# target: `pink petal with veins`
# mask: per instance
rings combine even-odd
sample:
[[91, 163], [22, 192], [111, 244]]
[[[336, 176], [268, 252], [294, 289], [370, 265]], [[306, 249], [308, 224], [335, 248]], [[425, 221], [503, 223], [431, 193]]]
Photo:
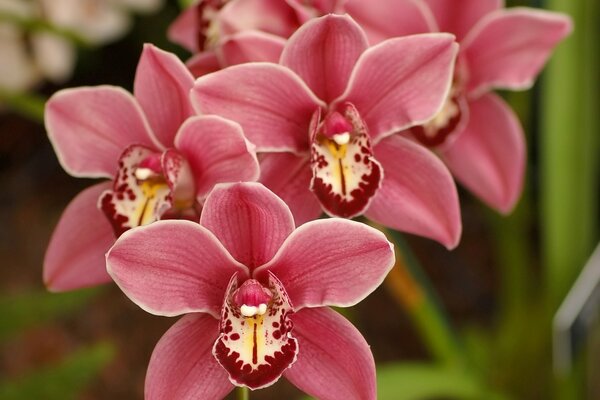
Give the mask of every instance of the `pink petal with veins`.
[[375, 363], [368, 344], [360, 333], [351, 323], [331, 309], [324, 308], [304, 309], [295, 314], [291, 318], [294, 323], [293, 333], [297, 337], [299, 346], [298, 358], [295, 364], [283, 374], [287, 379], [301, 390], [314, 397], [323, 400], [375, 400], [377, 396], [376, 392]]
[[395, 262], [393, 247], [381, 232], [362, 223], [337, 218], [309, 222], [299, 227], [289, 236], [271, 262], [257, 269], [255, 273], [259, 277], [267, 271], [274, 274], [284, 285], [296, 311], [304, 307], [339, 306], [351, 306], [359, 302], [379, 286]]
[[218, 51], [225, 65], [233, 65], [256, 61], [260, 61], [277, 63], [283, 50], [286, 40], [282, 37], [259, 31], [245, 31], [227, 37], [221, 45]]
[[258, 183], [238, 183], [234, 184], [220, 184], [215, 187], [206, 200], [201, 217], [201, 225], [212, 231], [219, 240], [235, 259], [249, 267], [251, 271], [255, 268], [271, 260], [283, 242], [294, 229], [293, 217], [287, 206], [283, 201], [262, 185]]
[[231, 276], [237, 272], [241, 276], [247, 276], [248, 272], [246, 268], [235, 261], [211, 232], [196, 223], [180, 220], [169, 220], [156, 222], [124, 233], [107, 254], [107, 270], [124, 293], [141, 308], [156, 315], [173, 316], [191, 312], [207, 312], [215, 317], [219, 316], [224, 294]]
[[62, 90], [53, 95], [47, 103], [45, 113], [45, 123], [49, 138], [61, 164], [68, 173], [77, 177], [113, 177], [116, 171], [118, 161], [123, 151], [131, 144], [138, 144], [153, 147], [159, 147], [140, 107], [131, 94], [120, 88], [111, 86], [97, 86]]
[[385, 174], [384, 183], [365, 214], [368, 218], [391, 228], [427, 237], [438, 241], [451, 250], [458, 244], [461, 234], [461, 223], [459, 202], [455, 184], [449, 171], [431, 151], [399, 135], [395, 135], [381, 141], [375, 148], [375, 156], [382, 164]]
[[503, 7], [504, 0], [424, 0], [424, 3], [428, 6], [432, 13], [437, 24], [437, 31], [452, 33], [456, 36], [458, 41], [462, 40], [476, 23], [488, 14]]
[[318, 97], [326, 102], [330, 102], [340, 95], [344, 90], [356, 61], [368, 46], [366, 37], [362, 29], [347, 15], [337, 15], [331, 14], [325, 17], [311, 20], [298, 29], [288, 41], [281, 57], [281, 65], [287, 66], [299, 75]]
[[194, 82], [194, 78], [186, 67], [174, 54], [163, 51], [150, 44], [145, 44], [137, 68], [134, 86], [134, 95], [144, 111], [151, 126], [158, 140], [166, 147], [172, 147], [174, 137], [179, 127], [185, 119], [194, 113], [189, 100], [189, 94]]
[[209, 315], [203, 314], [192, 314], [183, 317], [178, 321], [165, 333], [156, 346], [151, 357], [145, 381], [145, 400], [181, 399], [220, 399], [225, 397], [234, 387], [229, 380], [226, 372], [218, 363], [212, 355], [212, 347], [218, 333], [218, 320]]
[[514, 207], [522, 192], [526, 160], [526, 148], [524, 135], [517, 117], [501, 98], [493, 94], [486, 94], [477, 100], [470, 103], [471, 115], [468, 125], [450, 146], [442, 152], [442, 158], [457, 179], [490, 206], [504, 213], [509, 213]]
[[198, 79], [191, 94], [194, 107], [200, 114], [216, 114], [240, 123], [248, 139], [257, 146], [257, 151], [281, 151], [304, 152], [308, 150], [308, 128], [311, 116], [317, 108], [324, 105], [310, 90], [300, 78], [287, 68], [272, 63], [249, 63], [230, 67]]
[[86, 189], [80, 193], [72, 200], [63, 213], [60, 220], [53, 233], [44, 258], [44, 282], [50, 291], [65, 291], [110, 282], [112, 278], [106, 273], [105, 259], [104, 255], [114, 242], [115, 238], [112, 228], [102, 213], [97, 207], [97, 202], [100, 194], [111, 186], [111, 182], [104, 182]]
[[440, 110], [450, 89], [457, 46], [450, 34], [422, 34], [387, 40], [366, 50], [359, 59], [354, 69], [347, 89], [335, 103], [350, 102], [356, 107], [369, 129], [371, 138], [375, 143], [382, 138], [407, 127], [425, 122]]
[[235, 122], [216, 116], [204, 116], [190, 118], [181, 128], [175, 140], [175, 144], [180, 153], [184, 155], [194, 172], [197, 198], [204, 198], [216, 183], [246, 181], [252, 181], [257, 180], [260, 172], [257, 159], [252, 146], [244, 137], [241, 127]]
[[529, 88], [544, 65], [557, 44], [571, 32], [572, 24], [570, 17], [562, 14], [547, 11], [524, 8], [513, 8], [506, 10], [500, 10], [489, 15], [478, 23], [463, 41], [461, 47], [461, 54], [465, 58], [468, 69], [468, 89], [471, 95], [476, 96], [492, 88], [525, 89]]

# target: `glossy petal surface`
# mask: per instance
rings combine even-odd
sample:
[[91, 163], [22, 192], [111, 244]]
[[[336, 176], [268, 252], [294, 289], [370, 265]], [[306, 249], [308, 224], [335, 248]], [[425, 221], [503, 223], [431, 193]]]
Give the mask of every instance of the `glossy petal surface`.
[[304, 309], [293, 315], [294, 333], [298, 340], [299, 346], [298, 359], [294, 365], [284, 373], [285, 377], [301, 390], [314, 397], [324, 400], [374, 400], [377, 396], [376, 392], [375, 365], [369, 346], [358, 330], [351, 323], [331, 309], [324, 308]]
[[156, 315], [172, 316], [192, 312], [207, 312], [215, 317], [219, 317], [224, 294], [230, 279], [236, 272], [242, 276], [247, 276], [247, 269], [236, 262], [210, 232], [200, 225], [187, 221], [161, 221], [124, 233], [107, 254], [107, 270], [124, 293], [133, 301], [145, 310]]
[[382, 165], [385, 173], [384, 183], [365, 214], [368, 218], [391, 228], [431, 238], [441, 243], [448, 248], [457, 246], [461, 233], [460, 210], [456, 188], [450, 172], [434, 154], [425, 148], [395, 134], [381, 142], [375, 148], [375, 155]]
[[510, 212], [516, 203], [522, 191], [526, 160], [526, 149], [524, 135], [520, 124], [515, 114], [497, 95], [488, 94], [470, 103], [471, 115], [468, 125], [451, 146], [442, 153], [442, 157], [454, 175], [463, 184], [490, 206], [504, 213]]
[[97, 206], [98, 199], [101, 193], [110, 187], [110, 182], [105, 182], [86, 189], [76, 196], [67, 207], [63, 213], [53, 233], [44, 258], [44, 282], [51, 291], [65, 291], [110, 282], [111, 278], [106, 272], [105, 259], [104, 255], [114, 242], [115, 237], [111, 226]]
[[283, 242], [294, 229], [293, 217], [286, 204], [279, 198], [262, 185], [258, 183], [236, 184], [221, 184], [216, 186], [206, 200], [201, 217], [201, 225], [212, 231], [222, 244], [236, 260], [252, 269], [269, 261], [275, 254]]

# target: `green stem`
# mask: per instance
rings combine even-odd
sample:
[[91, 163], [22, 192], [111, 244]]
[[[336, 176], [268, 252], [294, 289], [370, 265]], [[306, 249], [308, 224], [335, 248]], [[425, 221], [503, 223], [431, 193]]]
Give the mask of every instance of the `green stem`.
[[17, 25], [25, 31], [42, 31], [54, 34], [62, 37], [82, 47], [88, 47], [91, 45], [82, 37], [71, 30], [59, 27], [54, 25], [48, 21], [40, 18], [25, 17], [4, 11], [0, 11], [0, 22], [6, 22], [15, 25]]
[[237, 390], [237, 399], [240, 400], [249, 400], [250, 396], [249, 395], [249, 389], [246, 387], [238, 387]]
[[45, 99], [41, 96], [29, 93], [23, 93], [7, 91], [0, 88], [0, 104], [6, 105], [9, 108], [25, 117], [41, 123], [44, 121], [44, 113]]
[[431, 353], [439, 362], [452, 367], [465, 368], [467, 363], [465, 359], [463, 350], [455, 333], [450, 326], [449, 319], [444, 312], [439, 301], [420, 264], [405, 241], [400, 233], [379, 227], [395, 245], [397, 262], [386, 281], [386, 285], [391, 291], [395, 298], [407, 312], [421, 335], [427, 347]]

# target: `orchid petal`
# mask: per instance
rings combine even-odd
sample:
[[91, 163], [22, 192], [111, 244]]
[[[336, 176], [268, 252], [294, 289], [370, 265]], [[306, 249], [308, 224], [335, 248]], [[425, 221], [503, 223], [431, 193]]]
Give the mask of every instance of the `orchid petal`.
[[236, 260], [250, 268], [250, 272], [256, 267], [268, 262], [275, 254], [284, 241], [294, 229], [293, 217], [287, 205], [279, 198], [262, 185], [258, 183], [238, 183], [236, 184], [220, 184], [215, 187], [206, 200], [201, 217], [201, 225], [212, 231], [222, 244]]
[[169, 27], [167, 31], [167, 36], [169, 40], [183, 47], [191, 52], [195, 52], [199, 51], [197, 29], [199, 25], [198, 20], [198, 4], [187, 8], [181, 12], [181, 13]]
[[256, 277], [268, 271], [277, 276], [286, 289], [295, 310], [305, 307], [318, 307], [326, 305], [339, 306], [351, 306], [363, 299], [379, 286], [395, 262], [393, 248], [381, 232], [364, 224], [348, 220], [336, 218], [309, 222], [299, 227], [289, 236], [271, 262], [255, 270]]
[[376, 399], [375, 363], [368, 344], [358, 330], [348, 321], [333, 310], [326, 308], [304, 309], [295, 314], [291, 318], [294, 323], [294, 335], [298, 338], [299, 348], [298, 359], [294, 365], [284, 373], [285, 377], [301, 390], [314, 397], [323, 400], [372, 400]]
[[[254, 390], [270, 386], [280, 378], [281, 374], [296, 361], [298, 350], [297, 340], [291, 335], [292, 325], [289, 318], [293, 311], [285, 290], [276, 277], [271, 274], [268, 278], [268, 291], [272, 296], [269, 302], [261, 304], [264, 308], [262, 313], [258, 312], [253, 315], [244, 314], [241, 309], [245, 304], [237, 304], [234, 298], [234, 292], [238, 287], [234, 276], [227, 290], [221, 318], [220, 334], [213, 348], [213, 354], [217, 360], [229, 374], [231, 382], [239, 386], [246, 386]], [[254, 284], [261, 285], [256, 280]]]
[[491, 88], [526, 89], [531, 87], [537, 75], [548, 59], [555, 46], [570, 33], [572, 26], [571, 19], [565, 15], [546, 11], [523, 8], [515, 8], [508, 10], [500, 10], [491, 14], [476, 25], [462, 43], [461, 52], [466, 60], [468, 69], [468, 90], [474, 97]]
[[503, 7], [504, 0], [462, 0], [458, 1], [452, 0], [424, 0], [424, 3], [428, 6], [432, 13], [437, 24], [437, 29], [441, 32], [453, 33], [457, 37], [457, 41], [461, 41], [475, 24], [485, 16], [490, 13]]
[[189, 92], [194, 83], [194, 78], [185, 66], [174, 54], [161, 50], [150, 44], [145, 44], [137, 69], [134, 85], [134, 95], [144, 111], [151, 126], [158, 140], [166, 147], [171, 147], [177, 130], [186, 118], [194, 113], [189, 100]]
[[446, 34], [422, 34], [387, 40], [367, 50], [359, 59], [350, 79], [347, 90], [336, 103], [347, 101], [354, 105], [369, 128], [371, 138], [375, 143], [383, 137], [413, 125], [424, 123], [440, 110], [450, 89], [452, 75], [457, 46], [453, 41], [453, 36]]
[[360, 0], [350, 0], [345, 3], [344, 9], [356, 20], [366, 33], [371, 45], [375, 45], [386, 39], [420, 33], [427, 33], [433, 31], [432, 27], [435, 26], [432, 15], [424, 4], [417, 0], [404, 0], [400, 1], [380, 0], [372, 0], [368, 1]]
[[317, 108], [324, 105], [292, 71], [276, 64], [266, 63], [249, 63], [230, 67], [198, 79], [192, 92], [192, 102], [197, 112], [204, 114], [216, 114], [240, 123], [248, 139], [257, 146], [257, 151], [285, 151], [300, 152], [308, 150], [308, 128], [311, 116]]
[[344, 91], [355, 63], [368, 46], [365, 34], [358, 24], [347, 15], [330, 15], [308, 21], [290, 37], [282, 54], [280, 63], [296, 72], [307, 84], [320, 99], [329, 102], [336, 98]]
[[53, 233], [44, 258], [44, 282], [50, 291], [65, 291], [110, 282], [111, 278], [106, 272], [104, 255], [115, 240], [112, 228], [96, 204], [101, 193], [110, 187], [111, 182], [104, 182], [86, 189], [80, 193], [72, 200], [63, 213]]
[[229, 380], [226, 372], [217, 362], [212, 354], [212, 347], [218, 332], [218, 321], [211, 316], [203, 314], [192, 314], [183, 317], [172, 326], [163, 336], [157, 344], [152, 354], [148, 368], [145, 384], [145, 400], [179, 399], [183, 400], [202, 399], [220, 399], [225, 397], [234, 387]]
[[79, 177], [113, 177], [117, 169], [117, 163], [122, 153], [129, 145], [136, 144], [156, 147], [151, 131], [141, 109], [131, 94], [120, 88], [111, 86], [97, 86], [62, 90], [53, 95], [47, 103], [45, 113], [45, 123], [49, 138], [52, 143], [60, 163], [69, 174]]
[[477, 100], [470, 103], [471, 115], [468, 125], [450, 146], [442, 152], [442, 158], [458, 180], [489, 205], [504, 213], [509, 213], [515, 205], [522, 191], [526, 160], [526, 146], [522, 128], [516, 115], [496, 94], [486, 94]]
[[204, 198], [215, 184], [223, 182], [252, 181], [257, 180], [260, 172], [257, 159], [251, 144], [247, 142], [240, 126], [236, 123], [217, 116], [204, 116], [190, 118], [181, 128], [175, 140], [175, 144], [178, 149], [186, 158], [194, 173], [196, 188], [196, 195], [200, 198]]
[[235, 261], [214, 236], [207, 229], [193, 222], [181, 220], [156, 221], [157, 222], [125, 232], [117, 241], [107, 254], [107, 270], [124, 293], [135, 303], [146, 311], [156, 315], [173, 316], [191, 312], [207, 312], [215, 317], [219, 316], [225, 290], [232, 275], [236, 273], [247, 276], [247, 269]]
[[186, 66], [190, 71], [195, 78], [220, 70], [222, 68], [221, 63], [215, 52], [216, 51], [205, 51], [200, 53], [196, 54], [192, 57], [186, 62]]
[[261, 61], [277, 63], [280, 57], [286, 42], [284, 38], [263, 32], [259, 31], [244, 31], [228, 37], [224, 40], [219, 49], [220, 55], [226, 65], [234, 65], [249, 62], [257, 62]]
[[220, 33], [224, 36], [247, 30], [258, 30], [283, 37], [289, 37], [298, 26], [296, 15], [292, 8], [280, 0], [231, 0], [223, 7], [218, 16], [218, 22], [220, 29]]
[[375, 148], [375, 155], [383, 166], [385, 177], [382, 186], [365, 214], [368, 218], [391, 228], [427, 237], [438, 241], [449, 249], [454, 248], [460, 240], [461, 228], [460, 209], [456, 187], [450, 173], [440, 160], [429, 150], [397, 134], [380, 142]]
[[272, 191], [284, 201], [289, 207], [293, 215], [296, 227], [308, 221], [316, 219], [323, 212], [320, 203], [314, 195], [309, 189], [312, 178], [312, 173], [309, 164], [309, 160], [307, 155], [298, 155], [291, 153], [269, 153], [261, 155], [260, 168], [260, 182]]

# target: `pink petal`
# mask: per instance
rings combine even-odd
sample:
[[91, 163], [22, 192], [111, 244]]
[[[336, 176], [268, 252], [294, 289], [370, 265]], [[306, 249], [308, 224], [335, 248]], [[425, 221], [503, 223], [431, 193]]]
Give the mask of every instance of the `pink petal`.
[[298, 22], [294, 10], [281, 0], [230, 0], [218, 15], [218, 22], [220, 29], [220, 33], [224, 36], [247, 30], [258, 30], [286, 38], [290, 36], [298, 26]]
[[106, 264], [104, 255], [116, 239], [111, 226], [97, 206], [98, 199], [102, 192], [111, 187], [111, 182], [104, 182], [86, 189], [80, 193], [72, 200], [63, 213], [59, 222], [54, 231], [45, 254], [43, 275], [46, 286], [52, 291], [65, 291], [110, 282], [111, 278], [106, 272]]
[[257, 181], [260, 172], [258, 162], [252, 146], [244, 137], [241, 127], [236, 123], [217, 116], [203, 116], [190, 118], [182, 127], [175, 140], [175, 144], [178, 149], [187, 159], [193, 171], [196, 184], [196, 193], [198, 198], [204, 198], [216, 183], [246, 181]]
[[[171, 202], [175, 204], [175, 208], [183, 209], [193, 207], [196, 200], [196, 185], [192, 168], [185, 156], [174, 148], [170, 148], [163, 153], [160, 160], [164, 177], [171, 192]], [[194, 217], [193, 221], [199, 220]]]
[[522, 191], [526, 159], [526, 150], [525, 141], [521, 126], [516, 115], [499, 97], [493, 94], [488, 94], [470, 103], [471, 117], [466, 128], [447, 149], [443, 151], [442, 157], [457, 179], [490, 206], [504, 213], [509, 213], [515, 205]]
[[240, 123], [248, 139], [257, 146], [257, 151], [306, 151], [308, 147], [308, 128], [311, 116], [317, 108], [324, 105], [292, 71], [279, 65], [267, 63], [249, 63], [231, 67], [198, 79], [191, 94], [194, 107], [200, 114], [216, 114]]
[[294, 323], [294, 335], [298, 338], [299, 348], [298, 359], [294, 365], [284, 373], [285, 377], [301, 390], [314, 397], [323, 400], [366, 400], [377, 399], [376, 389], [375, 364], [369, 346], [361, 334], [350, 322], [329, 308], [302, 309], [291, 317]]
[[317, 218], [322, 214], [322, 209], [318, 200], [309, 189], [312, 178], [312, 173], [309, 164], [309, 160], [307, 155], [298, 155], [291, 153], [266, 153], [261, 156], [260, 167], [260, 182], [272, 191], [284, 201], [289, 207], [294, 217], [296, 226]]
[[110, 86], [100, 86], [61, 90], [53, 95], [47, 103], [45, 113], [45, 123], [49, 138], [53, 145], [62, 166], [71, 175], [81, 177], [113, 177], [117, 170], [117, 164], [122, 152], [130, 145], [137, 144], [157, 147], [147, 122], [140, 107], [132, 96], [121, 88]]
[[195, 55], [186, 62], [186, 65], [194, 77], [199, 77], [219, 70], [222, 68], [221, 63], [216, 54], [215, 51], [205, 51]]
[[375, 157], [383, 164], [384, 176], [383, 184], [366, 213], [367, 218], [391, 228], [427, 237], [438, 241], [449, 249], [454, 248], [460, 240], [461, 228], [460, 208], [455, 184], [448, 170], [432, 152], [397, 134], [380, 142], [375, 148]]
[[185, 9], [168, 28], [167, 35], [169, 40], [180, 45], [192, 53], [199, 51], [198, 40], [198, 6], [194, 5]]
[[571, 19], [566, 15], [547, 11], [522, 8], [515, 8], [508, 10], [500, 10], [491, 14], [475, 26], [463, 42], [461, 52], [467, 61], [468, 73], [468, 90], [472, 93], [479, 94], [492, 87], [497, 87], [513, 89], [525, 89], [530, 87], [556, 45], [571, 32], [572, 26]]
[[432, 27], [435, 25], [432, 15], [424, 4], [417, 0], [372, 0], [368, 1], [360, 0], [350, 0], [345, 3], [344, 8], [358, 23], [365, 31], [371, 45], [373, 45], [390, 38], [403, 36], [420, 33], [427, 33], [433, 31]]
[[424, 2], [430, 9], [437, 23], [437, 27], [440, 32], [445, 32], [452, 33], [457, 36], [457, 41], [461, 41], [475, 24], [486, 15], [503, 7], [504, 0], [424, 0]]
[[347, 15], [338, 15], [330, 14], [326, 16], [308, 21], [289, 39], [282, 54], [280, 63], [290, 68], [300, 76], [320, 99], [329, 102], [336, 98], [344, 91], [353, 68], [358, 58], [368, 47], [366, 36], [360, 27]]
[[161, 50], [150, 44], [145, 44], [137, 69], [134, 85], [134, 95], [143, 109], [154, 132], [159, 141], [166, 147], [171, 147], [176, 133], [180, 126], [186, 118], [194, 113], [189, 100], [189, 92], [193, 86], [194, 78], [185, 66], [174, 54]]
[[326, 305], [349, 306], [356, 304], [379, 286], [393, 265], [395, 260], [392, 246], [381, 232], [362, 223], [337, 218], [309, 222], [297, 228], [284, 243], [272, 261], [254, 272], [257, 277], [269, 270], [282, 282], [296, 311], [304, 307], [318, 307]]
[[239, 183], [235, 184], [220, 184], [215, 187], [206, 200], [201, 217], [201, 225], [211, 230], [234, 258], [252, 270], [270, 260], [290, 233], [294, 230], [293, 216], [284, 202], [262, 185], [258, 183]]
[[[289, 319], [293, 311], [284, 288], [275, 276], [271, 275], [267, 279], [268, 285], [262, 287], [273, 295], [267, 303], [262, 304], [266, 311], [251, 315], [256, 309], [247, 314], [243, 314], [240, 308], [247, 304], [240, 305], [235, 300], [234, 292], [239, 288], [234, 277], [231, 282], [226, 294], [221, 316], [220, 334], [213, 348], [213, 354], [217, 360], [229, 374], [230, 379], [235, 385], [248, 387], [254, 390], [272, 385], [279, 379], [283, 372], [291, 366], [296, 360], [298, 349], [297, 340], [291, 335], [292, 325]], [[254, 280], [244, 282], [261, 286], [259, 282]]]
[[157, 222], [125, 232], [117, 241], [107, 254], [107, 269], [117, 284], [128, 297], [146, 311], [156, 315], [171, 316], [192, 312], [206, 312], [218, 318], [226, 288], [232, 275], [237, 274], [247, 277], [247, 269], [235, 261], [231, 257], [215, 237], [203, 227], [193, 222], [180, 220], [157, 221]]
[[281, 55], [286, 41], [281, 37], [259, 31], [246, 31], [230, 36], [221, 44], [220, 50], [220, 55], [226, 65], [233, 65], [256, 61], [263, 61], [277, 63]]
[[368, 127], [371, 137], [375, 143], [383, 137], [412, 125], [424, 123], [440, 110], [450, 89], [457, 46], [453, 41], [453, 36], [446, 34], [423, 34], [387, 40], [369, 49], [362, 55], [353, 71], [347, 90], [336, 103], [346, 101], [353, 103]]
[[178, 321], [165, 333], [156, 346], [152, 354], [148, 368], [145, 384], [145, 400], [181, 399], [220, 399], [225, 397], [234, 387], [229, 380], [226, 372], [217, 362], [212, 354], [212, 347], [218, 333], [218, 321], [211, 316], [203, 314], [191, 314], [183, 317]]

